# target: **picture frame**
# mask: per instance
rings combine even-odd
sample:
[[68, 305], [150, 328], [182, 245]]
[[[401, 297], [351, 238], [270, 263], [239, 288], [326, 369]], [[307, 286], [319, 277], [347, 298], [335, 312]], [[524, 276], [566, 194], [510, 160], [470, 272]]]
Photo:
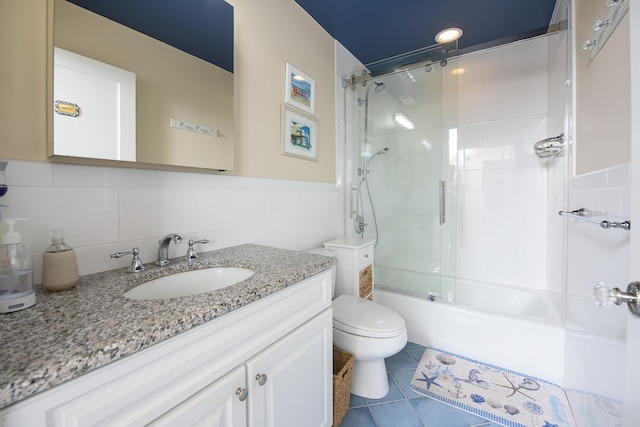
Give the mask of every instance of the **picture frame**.
[[318, 121], [313, 117], [289, 107], [283, 104], [282, 111], [282, 154], [303, 159], [317, 161], [318, 147]]
[[315, 80], [311, 78], [287, 62], [286, 67], [286, 89], [285, 102], [298, 108], [310, 114], [314, 114], [315, 94]]

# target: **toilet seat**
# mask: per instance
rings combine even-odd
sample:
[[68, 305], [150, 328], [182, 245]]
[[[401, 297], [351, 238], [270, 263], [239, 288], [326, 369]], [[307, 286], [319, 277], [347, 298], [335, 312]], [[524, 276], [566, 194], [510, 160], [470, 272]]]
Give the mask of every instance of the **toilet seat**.
[[405, 323], [403, 318], [395, 312], [377, 303], [349, 295], [342, 295], [332, 301], [333, 313], [333, 327], [341, 331], [351, 334], [364, 337], [385, 338], [396, 337], [405, 333]]

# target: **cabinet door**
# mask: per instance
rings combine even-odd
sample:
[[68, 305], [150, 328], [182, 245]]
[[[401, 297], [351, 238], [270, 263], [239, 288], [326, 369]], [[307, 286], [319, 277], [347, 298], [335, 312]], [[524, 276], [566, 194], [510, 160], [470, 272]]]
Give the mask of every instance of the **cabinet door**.
[[246, 362], [250, 404], [248, 412], [250, 427], [297, 427], [304, 426], [311, 427], [330, 426], [332, 421], [332, 314], [330, 309], [323, 312]]
[[[150, 424], [150, 426], [168, 426], [183, 427], [187, 426], [210, 427], [242, 427], [247, 425], [246, 412], [246, 400], [245, 371], [244, 366], [240, 366], [194, 395]], [[235, 392], [245, 390], [245, 395], [241, 397]]]

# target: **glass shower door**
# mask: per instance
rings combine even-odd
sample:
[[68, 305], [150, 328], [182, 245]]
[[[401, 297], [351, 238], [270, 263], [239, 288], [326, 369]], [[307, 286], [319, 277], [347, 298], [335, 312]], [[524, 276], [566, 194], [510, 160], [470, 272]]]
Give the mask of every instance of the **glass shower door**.
[[451, 91], [443, 98], [443, 85], [446, 81], [446, 70], [452, 70], [435, 64], [429, 67], [422, 67], [381, 77], [358, 88], [353, 95], [354, 141], [354, 171], [352, 179], [358, 196], [357, 207], [363, 216], [364, 232], [360, 234], [356, 222], [350, 227], [355, 235], [378, 240], [375, 250], [375, 278], [376, 286], [423, 297], [442, 298], [446, 300], [450, 289], [448, 279], [453, 279], [455, 258], [452, 246], [455, 241], [455, 191], [455, 129], [448, 127], [446, 122], [455, 123], [456, 117], [451, 117], [451, 112], [455, 110], [457, 99], [451, 99]]

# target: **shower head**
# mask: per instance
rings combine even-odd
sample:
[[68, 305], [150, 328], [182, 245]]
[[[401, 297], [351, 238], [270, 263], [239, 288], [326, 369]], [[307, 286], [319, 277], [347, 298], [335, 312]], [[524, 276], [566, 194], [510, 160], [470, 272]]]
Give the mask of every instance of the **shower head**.
[[372, 84], [376, 87], [374, 89], [376, 93], [380, 93], [384, 88], [384, 83], [380, 82], [378, 82], [374, 80]]
[[[367, 103], [368, 101], [369, 92], [372, 87], [374, 87], [375, 94], [376, 93], [380, 93], [384, 88], [384, 83], [375, 81], [376, 80], [372, 80], [372, 81], [369, 85], [366, 90], [364, 102]], [[359, 103], [360, 102], [362, 100], [358, 99]]]
[[367, 161], [364, 169], [366, 170], [367, 169], [369, 165], [376, 156], [380, 154], [384, 154], [388, 152], [390, 148], [386, 147], [382, 149], [373, 154]]
[[358, 176], [360, 176], [364, 175], [363, 180], [363, 182], [366, 178], [367, 174], [369, 171], [367, 169], [372, 161], [377, 155], [387, 153], [389, 150], [388, 146], [378, 151], [369, 157], [365, 163], [365, 164], [364, 168], [358, 168], [357, 173], [358, 171]]

